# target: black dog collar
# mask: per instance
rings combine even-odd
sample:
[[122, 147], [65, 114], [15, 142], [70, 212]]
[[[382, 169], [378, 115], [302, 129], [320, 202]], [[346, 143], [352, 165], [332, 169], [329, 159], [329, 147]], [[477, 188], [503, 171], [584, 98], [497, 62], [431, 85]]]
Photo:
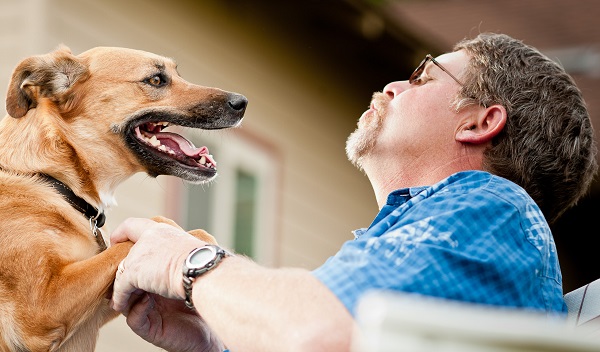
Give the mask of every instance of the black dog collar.
[[50, 183], [52, 187], [60, 193], [75, 209], [79, 211], [88, 219], [96, 222], [96, 227], [101, 228], [104, 224], [106, 219], [105, 214], [97, 209], [75, 194], [70, 188], [60, 181], [50, 176], [45, 174], [41, 174], [42, 177]]
[[94, 207], [78, 196], [66, 185], [60, 181], [46, 174], [39, 174], [44, 179], [68, 201], [71, 206], [83, 214], [90, 222], [90, 226], [94, 235], [98, 240], [99, 243], [103, 250], [107, 247], [105, 243], [101, 235], [99, 240], [96, 232], [105, 224], [106, 217], [105, 214]]

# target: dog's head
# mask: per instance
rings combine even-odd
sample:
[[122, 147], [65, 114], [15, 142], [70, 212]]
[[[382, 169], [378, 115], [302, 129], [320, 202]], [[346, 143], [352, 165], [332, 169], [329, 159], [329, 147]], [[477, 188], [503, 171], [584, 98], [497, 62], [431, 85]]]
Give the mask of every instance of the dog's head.
[[218, 89], [191, 84], [180, 77], [173, 60], [147, 52], [122, 48], [96, 47], [76, 57], [64, 46], [51, 53], [26, 59], [20, 63], [14, 72], [8, 90], [6, 105], [9, 115], [16, 119], [45, 119], [44, 125], [52, 127], [54, 136], [60, 135], [60, 145], [69, 147], [67, 153], [78, 158], [81, 169], [91, 169], [99, 167], [99, 159], [105, 164], [124, 162], [123, 168], [133, 172], [144, 171], [153, 176], [164, 174], [173, 175], [192, 182], [202, 182], [212, 179], [216, 174], [216, 163], [206, 147], [197, 147], [183, 137], [173, 132], [166, 132], [165, 128], [173, 125], [210, 130], [234, 127], [240, 124], [248, 102], [244, 96]]

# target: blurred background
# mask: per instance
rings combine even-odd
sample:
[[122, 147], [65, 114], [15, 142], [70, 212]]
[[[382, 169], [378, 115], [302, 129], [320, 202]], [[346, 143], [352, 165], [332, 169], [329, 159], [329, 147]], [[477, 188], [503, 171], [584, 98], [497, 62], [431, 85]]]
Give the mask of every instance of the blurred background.
[[[347, 162], [344, 149], [346, 139], [369, 104], [373, 91], [380, 91], [390, 81], [406, 79], [427, 53], [437, 55], [450, 50], [457, 41], [486, 31], [503, 32], [531, 44], [562, 64], [583, 90], [597, 134], [600, 129], [600, 30], [597, 24], [600, 2], [593, 0], [399, 0], [395, 1], [369, 0], [170, 0], [0, 0], [0, 78], [3, 97], [13, 68], [26, 56], [47, 53], [63, 43], [76, 54], [96, 46], [121, 46], [144, 50], [176, 59], [181, 75], [190, 82], [242, 93], [250, 100], [243, 126], [236, 130], [213, 132], [184, 131], [198, 146], [207, 145], [218, 162], [219, 178], [209, 185], [191, 186], [171, 177], [136, 175], [117, 190], [118, 207], [108, 213], [108, 228], [113, 228], [128, 216], [168, 215], [187, 228], [206, 228], [224, 245], [251, 256], [264, 265], [315, 268], [338, 249], [343, 242], [353, 238], [351, 230], [368, 226], [378, 210], [368, 179]], [[600, 277], [600, 268], [596, 260], [600, 190], [597, 180], [588, 196], [553, 228], [563, 271], [565, 293]], [[121, 317], [106, 326], [101, 333], [98, 351], [153, 351], [158, 350], [130, 334]]]

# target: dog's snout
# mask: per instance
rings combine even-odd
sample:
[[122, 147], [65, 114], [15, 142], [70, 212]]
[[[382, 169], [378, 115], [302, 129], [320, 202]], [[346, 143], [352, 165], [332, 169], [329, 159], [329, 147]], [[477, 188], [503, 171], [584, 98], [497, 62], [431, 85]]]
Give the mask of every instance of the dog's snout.
[[231, 94], [229, 98], [229, 99], [228, 103], [231, 108], [237, 111], [244, 111], [248, 103], [248, 101], [246, 97], [242, 95], [238, 94]]

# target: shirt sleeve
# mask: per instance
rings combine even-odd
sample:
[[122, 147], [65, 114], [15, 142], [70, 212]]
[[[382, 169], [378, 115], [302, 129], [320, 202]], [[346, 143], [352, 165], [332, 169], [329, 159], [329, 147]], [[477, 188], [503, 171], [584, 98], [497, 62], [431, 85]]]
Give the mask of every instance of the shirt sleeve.
[[407, 212], [401, 214], [393, 212], [383, 220], [383, 225], [369, 229], [364, 235], [353, 241], [346, 242], [338, 253], [312, 273], [330, 289], [354, 316], [359, 298], [366, 292], [375, 289], [393, 290], [463, 301], [503, 306], [545, 308], [543, 297], [539, 292], [541, 283], [538, 277], [544, 266], [538, 250], [527, 239], [521, 226], [519, 210], [510, 203], [481, 197], [457, 197], [450, 201], [434, 201], [423, 202]]

